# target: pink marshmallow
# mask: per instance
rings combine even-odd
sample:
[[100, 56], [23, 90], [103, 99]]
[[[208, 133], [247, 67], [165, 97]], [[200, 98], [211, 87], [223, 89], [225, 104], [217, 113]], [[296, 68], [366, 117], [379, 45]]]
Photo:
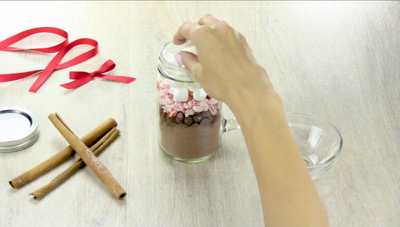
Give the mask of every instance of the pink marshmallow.
[[181, 55], [179, 55], [178, 53], [174, 55], [176, 62], [180, 65], [182, 65], [183, 64]]
[[190, 93], [187, 101], [174, 101], [174, 90], [169, 85], [165, 83], [161, 80], [158, 80], [156, 86], [157, 84], [159, 103], [164, 112], [170, 117], [175, 117], [179, 111], [180, 112], [184, 113], [186, 117], [193, 115], [197, 112], [208, 111], [213, 115], [217, 114], [220, 107], [220, 103], [218, 100], [208, 97], [201, 101], [195, 100]]

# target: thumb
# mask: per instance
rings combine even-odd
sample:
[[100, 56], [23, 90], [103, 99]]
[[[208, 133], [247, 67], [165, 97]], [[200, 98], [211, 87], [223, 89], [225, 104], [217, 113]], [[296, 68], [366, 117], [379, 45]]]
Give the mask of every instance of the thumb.
[[182, 51], [177, 54], [180, 55], [182, 59], [182, 62], [186, 69], [194, 75], [196, 76], [200, 73], [201, 67], [201, 65], [199, 61], [197, 56], [189, 52]]

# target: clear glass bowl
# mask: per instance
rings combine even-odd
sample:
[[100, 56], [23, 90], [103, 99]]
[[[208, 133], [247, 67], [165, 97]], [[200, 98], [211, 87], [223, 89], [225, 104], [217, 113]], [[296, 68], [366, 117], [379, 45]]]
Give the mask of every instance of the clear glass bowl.
[[331, 168], [335, 164], [339, 157], [343, 144], [342, 136], [337, 128], [329, 122], [316, 116], [302, 113], [285, 113], [294, 137], [313, 180], [315, 180], [325, 174], [327, 170]]

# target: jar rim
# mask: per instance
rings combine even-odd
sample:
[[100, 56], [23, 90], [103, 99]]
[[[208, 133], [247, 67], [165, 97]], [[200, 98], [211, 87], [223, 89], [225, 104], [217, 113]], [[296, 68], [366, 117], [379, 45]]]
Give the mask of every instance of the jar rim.
[[[163, 46], [159, 54], [159, 58], [158, 69], [161, 75], [166, 78], [181, 82], [192, 83], [197, 82], [194, 77], [192, 73], [185, 68], [174, 65], [167, 61], [164, 56], [167, 53], [177, 54], [180, 50], [178, 45], [174, 45], [172, 41], [170, 41], [163, 45]], [[186, 77], [182, 80], [169, 76], [167, 70], [178, 72], [181, 77]], [[174, 48], [176, 52], [171, 52], [171, 51], [167, 49], [171, 47]], [[164, 71], [163, 68], [167, 68]]]

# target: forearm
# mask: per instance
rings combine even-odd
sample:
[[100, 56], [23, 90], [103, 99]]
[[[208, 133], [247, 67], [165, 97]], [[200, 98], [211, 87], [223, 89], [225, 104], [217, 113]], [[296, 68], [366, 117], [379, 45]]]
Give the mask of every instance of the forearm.
[[256, 61], [246, 41], [245, 37], [225, 22], [220, 21], [211, 15], [205, 15], [194, 23], [189, 22], [183, 23], [174, 36], [174, 44], [181, 45], [189, 39], [198, 51], [197, 56], [184, 51], [180, 52], [185, 68], [191, 72], [210, 97], [223, 101], [230, 107], [240, 123], [248, 148], [259, 186], [266, 226], [327, 226], [327, 221], [325, 217], [322, 205], [307, 169], [297, 148], [287, 123], [282, 103], [279, 97], [275, 92], [266, 72]]
[[240, 123], [253, 165], [260, 191], [266, 226], [328, 226], [327, 222], [321, 201], [295, 142], [287, 122], [282, 102], [278, 95], [266, 91], [264, 94], [258, 94], [266, 97], [247, 97], [243, 95], [240, 97], [244, 100], [233, 105], [232, 110]]

